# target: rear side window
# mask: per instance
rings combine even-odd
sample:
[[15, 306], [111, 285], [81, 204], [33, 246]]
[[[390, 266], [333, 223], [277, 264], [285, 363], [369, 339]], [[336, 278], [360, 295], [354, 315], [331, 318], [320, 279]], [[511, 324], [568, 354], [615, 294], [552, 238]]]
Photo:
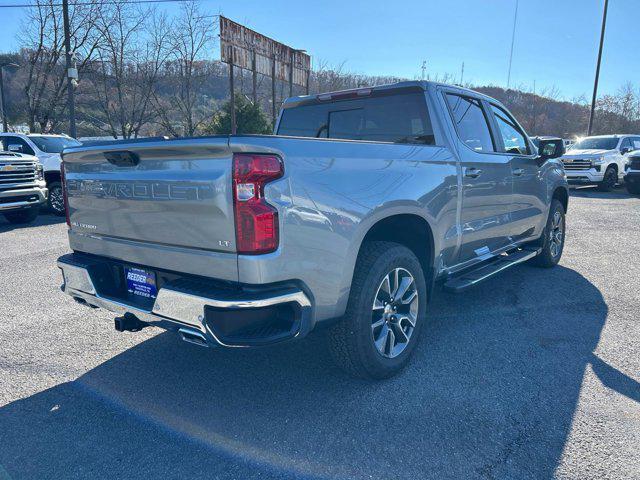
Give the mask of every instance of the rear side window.
[[396, 93], [383, 96], [306, 105], [283, 110], [278, 130], [278, 135], [375, 141], [434, 145], [435, 140], [423, 92]]
[[504, 148], [504, 152], [512, 154], [517, 154], [526, 155], [530, 153], [528, 143], [526, 140], [525, 136], [513, 118], [503, 109], [492, 104], [491, 108], [495, 117], [497, 125], [503, 141]]
[[446, 93], [446, 99], [451, 111], [451, 115], [459, 137], [468, 147], [477, 152], [495, 152], [495, 149], [487, 119], [481, 104], [479, 100], [454, 94]]

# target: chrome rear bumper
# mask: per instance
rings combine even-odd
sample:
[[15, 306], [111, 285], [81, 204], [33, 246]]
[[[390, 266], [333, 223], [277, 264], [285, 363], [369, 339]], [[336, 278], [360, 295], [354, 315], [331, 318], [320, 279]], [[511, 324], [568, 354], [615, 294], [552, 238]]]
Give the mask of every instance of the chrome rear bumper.
[[[261, 291], [223, 293], [213, 292], [205, 294], [199, 288], [197, 293], [172, 288], [168, 286], [160, 288], [152, 308], [147, 310], [118, 299], [100, 294], [92, 278], [89, 265], [80, 261], [75, 261], [73, 254], [61, 257], [57, 263], [62, 272], [64, 282], [61, 289], [80, 303], [97, 308], [102, 308], [121, 315], [131, 315], [145, 324], [156, 326], [166, 329], [179, 331], [185, 340], [196, 338], [203, 340], [198, 344], [234, 347], [244, 347], [277, 343], [284, 340], [304, 337], [312, 328], [311, 302], [302, 290], [291, 288], [272, 289]], [[228, 342], [215, 328], [215, 317], [223, 311], [227, 321], [235, 317], [240, 318], [245, 314], [262, 310], [267, 315], [273, 307], [293, 304], [296, 317], [288, 334], [279, 336], [273, 340], [238, 342]]]

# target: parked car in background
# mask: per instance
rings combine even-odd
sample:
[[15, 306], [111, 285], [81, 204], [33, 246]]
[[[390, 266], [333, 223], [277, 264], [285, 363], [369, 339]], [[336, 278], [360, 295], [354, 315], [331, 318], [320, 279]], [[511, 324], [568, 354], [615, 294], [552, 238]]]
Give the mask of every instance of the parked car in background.
[[569, 184], [580, 185], [597, 185], [600, 191], [609, 191], [619, 182], [623, 180], [629, 152], [640, 148], [640, 135], [602, 135], [583, 138], [574, 144], [570, 148], [562, 158]]
[[628, 192], [635, 195], [640, 194], [640, 149], [629, 154], [628, 159], [628, 163], [626, 173], [624, 179], [625, 184]]
[[4, 150], [35, 156], [43, 166], [44, 176], [49, 192], [47, 206], [52, 212], [58, 215], [64, 215], [64, 206], [60, 173], [61, 152], [64, 148], [82, 145], [78, 141], [65, 135], [8, 133], [0, 133], [0, 139]]
[[529, 260], [541, 267], [555, 267], [563, 252], [568, 189], [561, 162], [562, 140], [540, 141], [538, 150], [508, 110], [495, 99], [467, 89], [429, 82], [406, 82], [392, 85], [292, 98], [285, 102], [273, 135], [238, 135], [169, 140], [147, 139], [67, 148], [63, 154], [71, 253], [58, 259], [64, 280], [63, 290], [79, 303], [117, 312], [116, 329], [133, 332], [152, 324], [178, 332], [185, 341], [203, 346], [250, 347], [302, 338], [319, 325], [327, 325], [330, 349], [338, 365], [358, 377], [381, 378], [396, 374], [407, 362], [426, 324], [427, 306], [435, 281], [458, 293], [510, 267]]
[[40, 206], [46, 202], [48, 192], [44, 178], [42, 166], [36, 157], [13, 152], [9, 152], [0, 150], [0, 211], [8, 222], [19, 224], [33, 222], [39, 213]]

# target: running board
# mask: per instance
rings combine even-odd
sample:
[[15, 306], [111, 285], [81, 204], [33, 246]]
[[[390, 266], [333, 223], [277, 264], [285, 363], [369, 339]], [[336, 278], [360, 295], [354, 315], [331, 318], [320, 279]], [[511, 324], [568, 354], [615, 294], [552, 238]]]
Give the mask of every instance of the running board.
[[454, 293], [458, 293], [483, 281], [513, 266], [526, 261], [536, 256], [540, 250], [519, 250], [507, 255], [501, 255], [494, 259], [474, 269], [466, 271], [460, 275], [450, 278], [444, 285], [444, 290]]

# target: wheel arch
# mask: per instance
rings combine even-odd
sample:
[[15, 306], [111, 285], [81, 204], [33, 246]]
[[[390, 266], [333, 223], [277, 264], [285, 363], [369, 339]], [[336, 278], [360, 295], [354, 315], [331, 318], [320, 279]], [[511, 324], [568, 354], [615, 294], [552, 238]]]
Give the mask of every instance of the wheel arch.
[[554, 191], [552, 195], [552, 200], [555, 199], [559, 200], [561, 202], [566, 213], [568, 209], [569, 195], [567, 188], [563, 186], [558, 186]]
[[61, 182], [61, 173], [58, 171], [53, 171], [49, 170], [51, 171], [45, 171], [44, 173], [44, 177], [47, 184], [48, 185], [55, 182]]
[[375, 240], [395, 242], [406, 246], [416, 254], [423, 268], [430, 298], [434, 279], [435, 252], [438, 247], [435, 243], [434, 231], [430, 222], [416, 211], [405, 209], [398, 211], [390, 211], [387, 215], [379, 217], [363, 226], [359, 241], [353, 242], [353, 253], [349, 256], [352, 260], [346, 265], [341, 290], [342, 294], [336, 310], [336, 316], [341, 316], [346, 309], [357, 261], [363, 246], [366, 242]]

